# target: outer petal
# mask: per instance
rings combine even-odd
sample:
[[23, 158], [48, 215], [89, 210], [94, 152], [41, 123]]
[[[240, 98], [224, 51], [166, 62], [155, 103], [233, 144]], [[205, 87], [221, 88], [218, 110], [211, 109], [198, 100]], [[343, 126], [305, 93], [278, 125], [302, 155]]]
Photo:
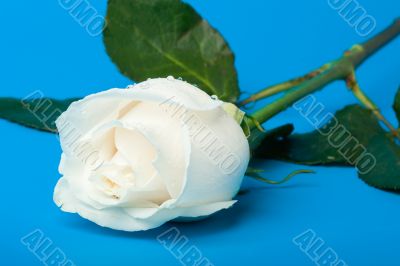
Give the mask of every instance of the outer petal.
[[[166, 79], [161, 78], [157, 79], [152, 79], [141, 83], [129, 89], [113, 89], [90, 95], [81, 100], [72, 103], [68, 109], [57, 119], [56, 123], [58, 130], [74, 129], [78, 131], [83, 135], [96, 129], [103, 124], [118, 118], [121, 113], [125, 111], [124, 108], [131, 107], [134, 102], [153, 102], [159, 104], [167, 101], [176, 103], [190, 109], [199, 110], [204, 110], [211, 109], [222, 104], [222, 101], [210, 101], [210, 96], [197, 88], [183, 81], [174, 79], [166, 81]], [[60, 134], [62, 145], [65, 140], [63, 134]]]
[[250, 154], [248, 142], [240, 126], [229, 116], [225, 112], [220, 106], [207, 112], [197, 111], [191, 113], [200, 121], [200, 125], [193, 127], [189, 124], [183, 125], [187, 130], [190, 137], [190, 147], [191, 151], [189, 157], [186, 172], [185, 183], [180, 195], [177, 199], [176, 206], [190, 206], [212, 202], [226, 201], [232, 199], [236, 194], [239, 189], [250, 158]]
[[101, 226], [119, 230], [130, 231], [140, 231], [155, 228], [165, 223], [178, 217], [193, 217], [206, 216], [222, 209], [226, 209], [233, 205], [236, 201], [219, 202], [190, 207], [175, 207], [169, 208], [168, 205], [173, 206], [173, 202], [166, 202], [164, 206], [159, 208], [135, 208], [131, 209], [115, 208], [109, 208], [100, 210], [92, 207], [75, 198], [74, 194], [70, 189], [68, 182], [62, 178], [57, 184], [54, 196], [54, 200], [61, 209], [66, 212], [77, 213], [84, 218], [94, 222]]

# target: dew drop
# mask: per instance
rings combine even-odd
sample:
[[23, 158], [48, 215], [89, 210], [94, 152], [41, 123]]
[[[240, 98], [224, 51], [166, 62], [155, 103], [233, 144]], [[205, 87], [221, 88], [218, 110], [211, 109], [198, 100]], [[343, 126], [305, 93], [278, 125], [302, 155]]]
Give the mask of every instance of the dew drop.
[[218, 100], [218, 96], [217, 95], [213, 95], [210, 97], [214, 100]]
[[143, 82], [139, 84], [139, 88], [142, 89], [148, 89], [149, 88], [149, 84], [146, 80], [146, 82]]
[[172, 81], [173, 79], [174, 81], [174, 77], [172, 76], [168, 76], [167, 79], [168, 80]]
[[181, 77], [179, 77], [178, 80], [182, 81], [184, 79]]
[[132, 89], [136, 86], [133, 84], [129, 85], [128, 84], [127, 89]]

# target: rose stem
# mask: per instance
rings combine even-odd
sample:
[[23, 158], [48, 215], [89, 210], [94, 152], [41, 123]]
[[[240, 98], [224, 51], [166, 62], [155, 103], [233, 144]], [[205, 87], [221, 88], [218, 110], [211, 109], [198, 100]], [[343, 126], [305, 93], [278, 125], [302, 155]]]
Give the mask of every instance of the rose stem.
[[[347, 80], [358, 66], [369, 57], [396, 37], [400, 32], [400, 18], [397, 18], [390, 26], [367, 41], [359, 45], [355, 45], [340, 58], [323, 66], [323, 71], [317, 75], [286, 92], [282, 97], [257, 111], [251, 115], [254, 119], [260, 123], [263, 123], [289, 107], [294, 103], [307, 95], [319, 90], [331, 82], [338, 80]], [[371, 106], [371, 101], [366, 97], [358, 97], [362, 93], [359, 87], [355, 90], [352, 90], [360, 101], [366, 106]], [[376, 110], [375, 105], [372, 103], [373, 108]], [[380, 113], [374, 112], [379, 117]]]
[[272, 96], [281, 92], [286, 91], [295, 87], [307, 80], [309, 80], [321, 73], [325, 70], [325, 65], [315, 70], [310, 72], [303, 76], [291, 79], [285, 82], [270, 86], [247, 98], [241, 101], [237, 104], [240, 108], [241, 107], [249, 103], [253, 102]]

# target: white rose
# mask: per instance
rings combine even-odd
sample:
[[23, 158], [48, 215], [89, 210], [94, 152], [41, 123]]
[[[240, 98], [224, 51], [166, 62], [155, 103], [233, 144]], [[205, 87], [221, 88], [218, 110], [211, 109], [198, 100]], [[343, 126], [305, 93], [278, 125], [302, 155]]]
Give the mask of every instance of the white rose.
[[145, 230], [157, 227], [168, 221], [178, 218], [183, 219], [206, 216], [231, 206], [236, 202], [232, 199], [239, 190], [249, 159], [249, 147], [246, 137], [237, 122], [222, 109], [223, 102], [212, 98], [199, 89], [183, 81], [169, 77], [149, 80], [126, 89], [113, 89], [88, 96], [82, 100], [72, 103], [56, 122], [63, 151], [59, 171], [63, 176], [57, 183], [54, 193], [54, 201], [63, 211], [75, 213], [102, 226], [120, 230], [131, 231]]

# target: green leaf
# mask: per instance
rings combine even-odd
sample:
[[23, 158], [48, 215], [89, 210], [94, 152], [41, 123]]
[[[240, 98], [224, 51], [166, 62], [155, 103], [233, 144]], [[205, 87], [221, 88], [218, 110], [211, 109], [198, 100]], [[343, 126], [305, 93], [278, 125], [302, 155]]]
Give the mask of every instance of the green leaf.
[[294, 129], [293, 125], [291, 124], [286, 124], [264, 132], [261, 131], [257, 128], [256, 127], [251, 130], [250, 135], [248, 138], [250, 149], [256, 153], [257, 155], [257, 151], [263, 149], [258, 147], [261, 145], [268, 146], [273, 143], [274, 143], [279, 140], [284, 139], [290, 135]]
[[76, 99], [58, 100], [50, 98], [33, 98], [29, 97], [24, 99], [8, 98], [0, 98], [0, 118], [28, 127], [43, 131], [57, 133], [55, 122], [59, 115], [67, 109], [71, 102], [78, 100]]
[[180, 77], [192, 84], [196, 84], [201, 89], [211, 95], [217, 95], [221, 100], [235, 102], [239, 95], [237, 75], [234, 65], [234, 55], [223, 37], [202, 18], [191, 6], [178, 0], [109, 0], [104, 35], [104, 41], [108, 54], [123, 74], [138, 82], [150, 78], [171, 76]]
[[358, 105], [351, 105], [337, 112], [334, 117], [318, 130], [305, 134], [297, 134], [282, 138], [270, 138], [263, 141], [254, 154], [259, 157], [264, 157], [276, 159], [281, 159], [293, 162], [307, 164], [330, 164], [351, 165], [356, 167], [358, 171], [358, 175], [363, 181], [372, 186], [380, 189], [397, 191], [400, 190], [400, 148], [391, 134], [382, 129], [373, 112]]
[[368, 184], [374, 187], [386, 190], [400, 191], [400, 147], [395, 143], [393, 139], [389, 133], [378, 135], [372, 138], [367, 148], [369, 153], [373, 155], [376, 161], [376, 165], [364, 173], [359, 173], [359, 177]]
[[[318, 130], [304, 134], [295, 134], [286, 138], [272, 139], [262, 143], [256, 151], [256, 156], [260, 157], [285, 160], [293, 162], [311, 165], [326, 164], [351, 165], [355, 163], [355, 160], [359, 157], [363, 150], [359, 143], [365, 146], [369, 143], [374, 136], [385, 133], [374, 116], [371, 111], [365, 109], [358, 105], [350, 105], [337, 112], [331, 120]], [[349, 142], [342, 146], [338, 147], [347, 137]]]
[[396, 94], [393, 106], [393, 108], [396, 114], [397, 118], [397, 119], [399, 122], [399, 129], [400, 127], [400, 86]]

